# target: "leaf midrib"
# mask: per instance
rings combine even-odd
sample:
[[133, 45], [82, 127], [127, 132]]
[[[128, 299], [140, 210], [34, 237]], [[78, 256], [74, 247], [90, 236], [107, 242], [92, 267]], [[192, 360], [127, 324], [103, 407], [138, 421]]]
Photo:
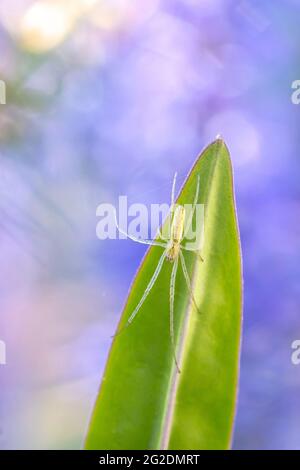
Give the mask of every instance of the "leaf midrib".
[[[166, 409], [164, 421], [162, 427], [160, 449], [166, 450], [168, 446], [174, 414], [177, 391], [180, 380], [180, 374], [178, 374], [176, 368], [173, 366], [171, 374], [169, 391], [166, 395]], [[214, 157], [214, 161], [210, 171], [207, 184], [205, 190], [203, 201], [206, 201], [206, 209], [209, 206], [212, 183], [215, 173], [220, 150], [224, 143], [220, 138], [215, 141], [216, 149]], [[178, 358], [180, 364], [183, 357], [185, 341], [187, 337], [189, 324], [193, 307], [191, 301], [189, 300], [186, 308], [186, 312], [182, 328], [181, 327], [179, 343], [180, 342]], [[193, 265], [193, 273], [191, 279], [192, 288], [194, 288], [196, 274], [199, 268], [199, 264], [195, 261]], [[197, 164], [202, 155], [202, 152], [187, 177], [177, 199], [179, 199], [185, 186], [186, 182], [190, 177], [192, 175]], [[203, 155], [204, 158], [208, 158], [208, 156]]]

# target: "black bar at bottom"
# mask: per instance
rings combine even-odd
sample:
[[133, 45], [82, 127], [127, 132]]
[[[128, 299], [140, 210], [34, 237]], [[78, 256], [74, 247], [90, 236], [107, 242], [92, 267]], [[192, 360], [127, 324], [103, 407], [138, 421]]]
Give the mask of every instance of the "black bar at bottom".
[[275, 458], [285, 463], [297, 451], [194, 451], [91, 451], [52, 451], [54, 450], [36, 451], [31, 450], [25, 451], [20, 451], [5, 450], [0, 452], [0, 464], [11, 464], [14, 462], [17, 464], [37, 464], [39, 469], [44, 464], [50, 465], [65, 464], [73, 465], [84, 468], [95, 468], [107, 465], [112, 467], [117, 466], [120, 468], [129, 468], [133, 469], [139, 466], [160, 465], [185, 465], [196, 466], [205, 464], [212, 460], [221, 462], [226, 461], [237, 461], [247, 465], [252, 465], [253, 463], [265, 461], [272, 461], [272, 454], [276, 454]]

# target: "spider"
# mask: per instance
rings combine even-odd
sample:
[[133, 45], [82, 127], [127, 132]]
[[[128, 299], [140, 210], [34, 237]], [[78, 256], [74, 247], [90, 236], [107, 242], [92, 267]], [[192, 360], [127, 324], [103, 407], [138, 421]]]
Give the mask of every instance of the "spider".
[[153, 287], [161, 271], [165, 260], [173, 264], [170, 281], [170, 291], [169, 295], [170, 301], [170, 334], [175, 364], [179, 374], [180, 372], [179, 363], [176, 354], [176, 350], [174, 334], [174, 308], [175, 288], [176, 276], [179, 262], [180, 263], [189, 292], [193, 303], [197, 310], [199, 310], [193, 294], [191, 281], [188, 272], [184, 256], [182, 251], [191, 251], [196, 252], [200, 260], [203, 262], [203, 260], [198, 249], [191, 248], [181, 245], [184, 238], [184, 233], [187, 233], [191, 226], [198, 199], [200, 182], [199, 175], [197, 178], [197, 185], [194, 199], [185, 230], [186, 212], [184, 205], [175, 205], [175, 192], [177, 173], [175, 173], [173, 180], [171, 196], [170, 223], [170, 239], [166, 242], [157, 240], [143, 239], [132, 236], [119, 227], [115, 211], [115, 221], [118, 231], [133, 241], [143, 244], [163, 247], [164, 250], [159, 260], [156, 268], [139, 302], [134, 310], [129, 317], [124, 327], [120, 330], [114, 336], [118, 335], [132, 323]]

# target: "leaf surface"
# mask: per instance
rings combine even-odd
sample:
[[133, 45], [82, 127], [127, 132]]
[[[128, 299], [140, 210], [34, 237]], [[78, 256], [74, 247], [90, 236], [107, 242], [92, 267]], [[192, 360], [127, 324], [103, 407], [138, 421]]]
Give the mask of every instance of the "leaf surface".
[[[238, 384], [242, 306], [242, 280], [240, 247], [234, 199], [231, 163], [228, 149], [220, 138], [205, 149], [195, 163], [177, 199], [177, 204], [192, 204], [196, 189], [198, 175], [200, 175], [200, 189], [198, 203], [204, 205], [204, 241], [201, 253], [204, 263], [193, 253], [184, 253], [189, 275], [192, 281], [193, 293], [200, 310], [195, 309], [180, 266], [177, 273], [174, 317], [177, 354], [182, 372], [178, 374], [175, 366], [169, 331], [169, 295], [172, 264], [166, 260], [155, 284], [131, 326], [114, 338], [86, 439], [86, 449], [225, 449], [230, 447], [233, 428]], [[144, 257], [131, 288], [120, 322], [121, 329], [140, 300], [163, 252], [163, 247], [151, 246]]]

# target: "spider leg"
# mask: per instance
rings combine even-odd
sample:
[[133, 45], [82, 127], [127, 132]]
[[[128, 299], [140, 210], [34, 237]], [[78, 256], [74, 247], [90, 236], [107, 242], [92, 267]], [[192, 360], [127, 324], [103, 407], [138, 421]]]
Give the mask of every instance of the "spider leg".
[[174, 306], [175, 288], [176, 276], [178, 265], [178, 257], [174, 259], [174, 264], [172, 269], [170, 285], [170, 335], [171, 339], [174, 358], [176, 366], [178, 373], [180, 373], [180, 370], [178, 362], [176, 355], [176, 348], [174, 334]]
[[190, 229], [192, 222], [194, 214], [198, 199], [199, 195], [200, 182], [200, 178], [198, 174], [197, 179], [197, 184], [196, 191], [192, 207], [187, 224], [187, 228], [185, 233], [189, 233], [188, 232]]
[[162, 268], [164, 260], [165, 260], [166, 256], [166, 252], [165, 250], [159, 260], [158, 264], [153, 275], [148, 284], [145, 290], [143, 295], [140, 300], [138, 304], [128, 319], [124, 327], [119, 330], [113, 337], [118, 335], [124, 331], [133, 321], [138, 312], [146, 299], [152, 288]]
[[[192, 222], [199, 195], [200, 183], [200, 178], [198, 174], [197, 179], [197, 184], [196, 191], [192, 207], [187, 224], [186, 234], [189, 232]], [[196, 248], [197, 249], [192, 248], [188, 248], [184, 246], [181, 246], [182, 249], [186, 251], [191, 251], [196, 253], [200, 261], [203, 262], [204, 260], [200, 253], [200, 250]]]
[[171, 200], [171, 207], [173, 207], [175, 202], [175, 190], [176, 186], [177, 172], [175, 172], [172, 185]]
[[114, 210], [115, 222], [116, 226], [119, 232], [121, 233], [131, 240], [139, 243], [148, 245], [159, 246], [164, 248], [168, 247], [166, 246], [168, 245], [162, 242], [159, 242], [155, 240], [145, 239], [140, 239], [134, 236], [129, 234], [125, 231], [119, 227], [116, 215], [116, 213]]
[[197, 249], [189, 248], [185, 247], [181, 245], [181, 249], [186, 251], [193, 252], [195, 253], [201, 262], [204, 262], [204, 260], [200, 253], [200, 251], [196, 248]]
[[198, 313], [201, 313], [195, 299], [193, 292], [191, 283], [187, 269], [183, 253], [180, 251], [179, 250], [179, 254], [183, 271], [184, 275], [187, 285], [191, 298]]
[[175, 172], [172, 185], [171, 196], [170, 214], [169, 219], [167, 219], [169, 222], [169, 237], [171, 232], [171, 227], [174, 213], [175, 205], [175, 192], [177, 176], [177, 172]]

